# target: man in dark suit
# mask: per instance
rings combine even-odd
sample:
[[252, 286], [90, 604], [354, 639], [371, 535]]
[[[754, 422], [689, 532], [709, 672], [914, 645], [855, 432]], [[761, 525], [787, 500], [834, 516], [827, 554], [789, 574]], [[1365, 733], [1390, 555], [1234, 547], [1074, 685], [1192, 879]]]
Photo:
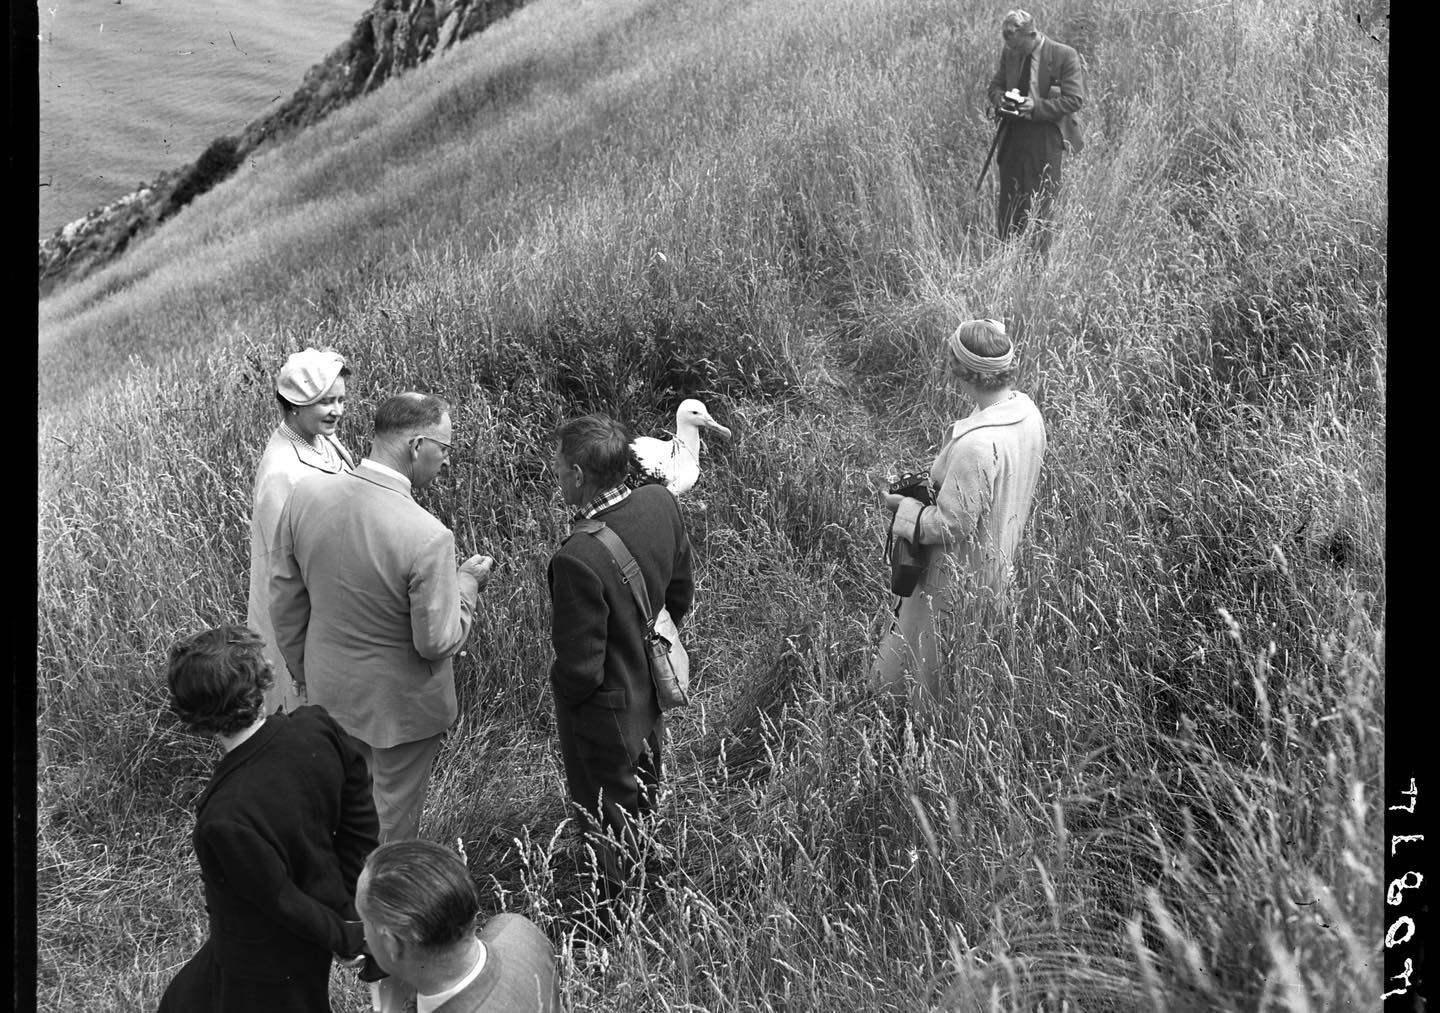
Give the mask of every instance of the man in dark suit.
[[[553, 608], [552, 636], [555, 658], [550, 675], [556, 703], [557, 728], [570, 798], [581, 809], [585, 842], [596, 852], [604, 900], [613, 900], [635, 877], [637, 856], [637, 823], [652, 811], [661, 775], [662, 717], [649, 669], [641, 615], [613, 557], [594, 535], [572, 532], [549, 561], [548, 579]], [[621, 539], [640, 567], [653, 616], [664, 607], [678, 624], [692, 603], [693, 589], [689, 543], [674, 496], [661, 486], [649, 485], [630, 491], [624, 484], [630, 464], [630, 435], [624, 424], [599, 414], [568, 421], [557, 430], [554, 465], [564, 502], [576, 510], [575, 517], [601, 520]]]
[[168, 678], [171, 708], [191, 731], [216, 737], [225, 753], [198, 802], [193, 844], [203, 880], [211, 934], [201, 949], [175, 976], [161, 1000], [160, 1013], [207, 1013], [230, 1010], [263, 1010], [281, 1013], [328, 1013], [331, 957], [354, 958], [365, 939], [353, 898], [365, 857], [377, 844], [378, 826], [365, 759], [348, 736], [321, 707], [303, 706], [290, 713], [264, 714], [263, 697], [273, 680], [262, 637], [238, 624], [208, 630], [179, 641], [169, 653]]
[[1030, 13], [1022, 10], [1008, 11], [1002, 23], [1003, 48], [996, 71], [989, 84], [988, 99], [1000, 119], [1002, 132], [997, 155], [1000, 189], [997, 211], [997, 228], [1002, 240], [1018, 234], [1032, 221], [1042, 230], [1036, 244], [1043, 253], [1050, 243], [1048, 220], [1060, 184], [1065, 150], [1077, 155], [1083, 147], [1083, 138], [1074, 117], [1084, 102], [1084, 83], [1077, 51], [1039, 34]]

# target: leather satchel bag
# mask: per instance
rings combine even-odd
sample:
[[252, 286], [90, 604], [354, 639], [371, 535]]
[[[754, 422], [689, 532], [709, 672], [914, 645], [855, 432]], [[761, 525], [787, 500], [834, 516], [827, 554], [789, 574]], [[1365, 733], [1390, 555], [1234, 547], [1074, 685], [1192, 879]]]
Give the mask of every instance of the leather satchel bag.
[[622, 539], [603, 522], [592, 518], [575, 522], [573, 530], [594, 536], [606, 548], [620, 571], [622, 580], [630, 590], [642, 619], [648, 664], [660, 708], [664, 711], [689, 705], [689, 667], [688, 654], [679, 639], [678, 630], [667, 609], [662, 608], [656, 616], [651, 616], [644, 576]]

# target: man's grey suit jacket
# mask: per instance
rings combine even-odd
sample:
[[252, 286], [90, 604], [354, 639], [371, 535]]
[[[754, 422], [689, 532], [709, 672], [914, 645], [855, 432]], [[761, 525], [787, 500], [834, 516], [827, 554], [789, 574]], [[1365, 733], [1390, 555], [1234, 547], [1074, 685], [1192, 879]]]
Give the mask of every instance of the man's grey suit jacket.
[[368, 460], [347, 475], [310, 477], [298, 484], [283, 510], [272, 569], [270, 607], [277, 643], [293, 676], [306, 684], [309, 702], [325, 707], [348, 732], [374, 748], [386, 748], [440, 734], [452, 724], [458, 712], [451, 658], [469, 636], [477, 595], [474, 579], [458, 577], [453, 533], [413, 500], [407, 483], [376, 468]]

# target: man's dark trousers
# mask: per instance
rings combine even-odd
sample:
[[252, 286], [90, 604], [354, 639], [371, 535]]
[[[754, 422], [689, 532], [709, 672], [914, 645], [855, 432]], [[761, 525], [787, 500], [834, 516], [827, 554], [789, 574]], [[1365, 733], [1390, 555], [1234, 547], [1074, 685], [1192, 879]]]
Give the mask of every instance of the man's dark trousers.
[[1036, 239], [1042, 248], [1048, 246], [1051, 211], [1061, 180], [1063, 149], [1061, 132], [1054, 122], [1034, 122], [1015, 117], [1006, 124], [997, 154], [1000, 188], [997, 210], [997, 232], [1003, 240], [1024, 231], [1031, 222], [1045, 233]]
[[646, 738], [639, 756], [631, 763], [618, 724], [614, 730], [573, 722], [570, 708], [557, 708], [557, 728], [568, 790], [572, 802], [583, 810], [582, 824], [584, 840], [595, 851], [603, 898], [617, 897], [638, 873], [635, 864], [643, 852], [638, 833], [654, 809], [662, 771], [661, 752], [663, 717]]

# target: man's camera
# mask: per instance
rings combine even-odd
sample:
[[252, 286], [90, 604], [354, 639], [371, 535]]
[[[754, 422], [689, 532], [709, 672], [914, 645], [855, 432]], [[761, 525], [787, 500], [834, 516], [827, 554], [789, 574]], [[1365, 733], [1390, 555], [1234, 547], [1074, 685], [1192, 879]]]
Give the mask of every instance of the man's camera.
[[374, 983], [390, 976], [388, 972], [382, 969], [372, 954], [367, 951], [363, 953], [364, 961], [358, 973], [359, 982]]

